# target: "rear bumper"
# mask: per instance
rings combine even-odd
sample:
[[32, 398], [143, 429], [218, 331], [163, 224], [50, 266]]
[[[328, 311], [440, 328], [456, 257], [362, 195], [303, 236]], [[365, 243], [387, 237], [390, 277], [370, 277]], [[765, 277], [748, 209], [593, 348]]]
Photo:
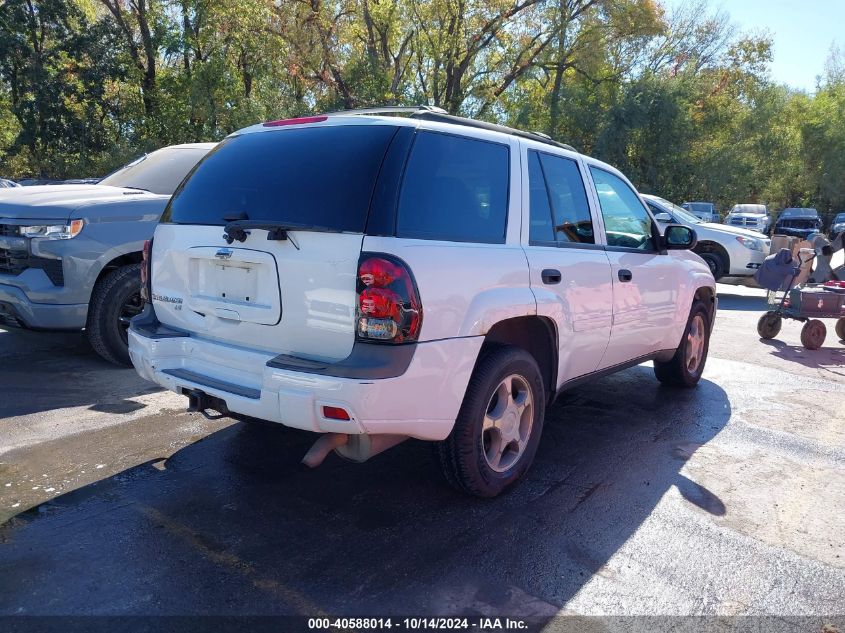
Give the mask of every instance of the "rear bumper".
[[[290, 427], [322, 433], [331, 432], [354, 434], [399, 434], [426, 440], [443, 440], [451, 431], [484, 337], [459, 338], [417, 344], [406, 370], [401, 375], [389, 378], [351, 378], [273, 367], [274, 354], [234, 347], [177, 333], [153, 331], [134, 322], [128, 336], [131, 360], [141, 376], [177, 393], [198, 390], [224, 401], [230, 412], [276, 422]], [[350, 421], [327, 419], [322, 414], [323, 406], [341, 407], [350, 414]]]
[[0, 284], [0, 325], [32, 329], [55, 330], [75, 330], [84, 328], [87, 316], [88, 304], [57, 304], [35, 303], [30, 300], [23, 290], [15, 286]]

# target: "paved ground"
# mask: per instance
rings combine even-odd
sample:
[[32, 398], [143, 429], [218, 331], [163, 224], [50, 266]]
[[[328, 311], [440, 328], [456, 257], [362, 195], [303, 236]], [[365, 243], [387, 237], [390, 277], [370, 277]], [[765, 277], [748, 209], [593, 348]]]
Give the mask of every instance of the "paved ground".
[[270, 614], [481, 613], [548, 617], [555, 614], [843, 614], [845, 608], [845, 347], [831, 335], [823, 349], [811, 353], [800, 348], [798, 324], [786, 324], [778, 342], [760, 342], [754, 328], [762, 308], [761, 292], [721, 286], [720, 311], [704, 380], [694, 392], [661, 389], [646, 364], [571, 392], [550, 410], [538, 458], [527, 480], [501, 499], [485, 502], [455, 494], [442, 484], [427, 445], [410, 441], [362, 465], [346, 464], [333, 455], [315, 472], [298, 464], [311, 438], [303, 433], [206, 419], [183, 412], [184, 400], [140, 380], [132, 370], [114, 369], [91, 354], [79, 335], [40, 335], [0, 330], [0, 531], [0, 614]]

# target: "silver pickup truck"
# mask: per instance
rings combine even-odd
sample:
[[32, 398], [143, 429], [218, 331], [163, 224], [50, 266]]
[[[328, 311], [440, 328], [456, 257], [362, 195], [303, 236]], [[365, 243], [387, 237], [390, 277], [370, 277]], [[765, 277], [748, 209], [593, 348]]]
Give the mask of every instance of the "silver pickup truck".
[[139, 273], [144, 241], [150, 238], [171, 195], [184, 178], [215, 145], [211, 142], [171, 146], [145, 155], [123, 167], [95, 185], [53, 185], [0, 189], [0, 327], [19, 327], [36, 330], [85, 330], [92, 347], [104, 358], [116, 364], [129, 364], [126, 332], [130, 318], [141, 311], [142, 305], [139, 295]]

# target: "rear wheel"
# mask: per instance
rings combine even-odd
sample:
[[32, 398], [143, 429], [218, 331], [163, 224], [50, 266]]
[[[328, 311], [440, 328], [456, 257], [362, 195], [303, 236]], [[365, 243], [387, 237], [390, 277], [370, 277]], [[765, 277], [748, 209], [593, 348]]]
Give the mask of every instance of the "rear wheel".
[[452, 432], [437, 448], [440, 463], [446, 479], [457, 489], [479, 497], [494, 497], [523, 476], [533, 461], [541, 435], [545, 410], [545, 395], [543, 379], [535, 359], [523, 349], [511, 346], [502, 346], [485, 353], [475, 368]]
[[131, 365], [128, 350], [128, 328], [130, 319], [141, 312], [143, 308], [143, 301], [140, 296], [140, 263], [119, 268], [109, 273], [96, 284], [89, 307], [86, 331], [90, 344], [99, 355], [110, 362], [121, 365]]
[[691, 388], [697, 384], [701, 377], [705, 365], [709, 347], [710, 324], [707, 308], [703, 302], [696, 300], [693, 304], [689, 319], [680, 344], [671, 360], [663, 362], [655, 360], [654, 365], [655, 375], [660, 382], [671, 386]]
[[845, 317], [842, 317], [837, 320], [835, 327], [836, 334], [840, 340], [845, 340]]
[[780, 332], [782, 325], [782, 317], [774, 311], [769, 311], [762, 315], [758, 321], [757, 327], [758, 335], [763, 339], [773, 339]]
[[814, 350], [819, 349], [823, 344], [826, 337], [826, 328], [823, 322], [817, 319], [813, 319], [806, 322], [802, 328], [801, 334], [800, 338], [803, 346], [807, 349]]

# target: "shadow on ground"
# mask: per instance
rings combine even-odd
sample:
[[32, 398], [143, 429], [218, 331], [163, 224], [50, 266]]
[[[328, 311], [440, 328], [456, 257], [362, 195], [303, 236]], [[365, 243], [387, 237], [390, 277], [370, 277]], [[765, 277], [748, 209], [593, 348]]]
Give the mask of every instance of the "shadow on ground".
[[768, 308], [765, 296], [752, 296], [726, 293], [721, 291], [718, 294], [718, 310], [745, 311], [756, 311], [765, 312]]
[[0, 614], [386, 614], [505, 614], [547, 618], [556, 612], [594, 575], [609, 573], [605, 564], [645, 521], [663, 495], [675, 486], [692, 510], [718, 515], [732, 512], [715, 495], [678, 472], [695, 451], [723, 428], [732, 414], [726, 393], [706, 380], [694, 391], [673, 391], [658, 386], [649, 367], [641, 366], [572, 391], [550, 410], [537, 459], [526, 480], [498, 500], [478, 500], [450, 491], [439, 477], [429, 445], [411, 440], [359, 466], [332, 456], [313, 472], [298, 464], [314, 436], [285, 429], [235, 424], [183, 449], [166, 460], [154, 460], [61, 497], [15, 517], [0, 530]]
[[146, 406], [127, 399], [140, 395], [161, 391], [159, 387], [140, 378], [133, 368], [116, 366], [102, 359], [93, 351], [82, 333], [33, 332], [14, 329], [0, 330], [0, 382], [7, 397], [0, 399], [0, 419], [72, 407], [83, 406], [105, 413], [128, 413]]
[[[831, 343], [831, 332], [829, 327], [826, 346], [816, 350], [809, 350], [799, 345], [790, 345], [776, 339], [759, 339], [761, 343], [770, 347], [772, 355], [801, 365], [808, 368], [825, 370], [845, 377], [845, 345], [840, 342], [841, 348], [828, 347]], [[832, 338], [835, 342], [836, 338], [834, 334]]]

